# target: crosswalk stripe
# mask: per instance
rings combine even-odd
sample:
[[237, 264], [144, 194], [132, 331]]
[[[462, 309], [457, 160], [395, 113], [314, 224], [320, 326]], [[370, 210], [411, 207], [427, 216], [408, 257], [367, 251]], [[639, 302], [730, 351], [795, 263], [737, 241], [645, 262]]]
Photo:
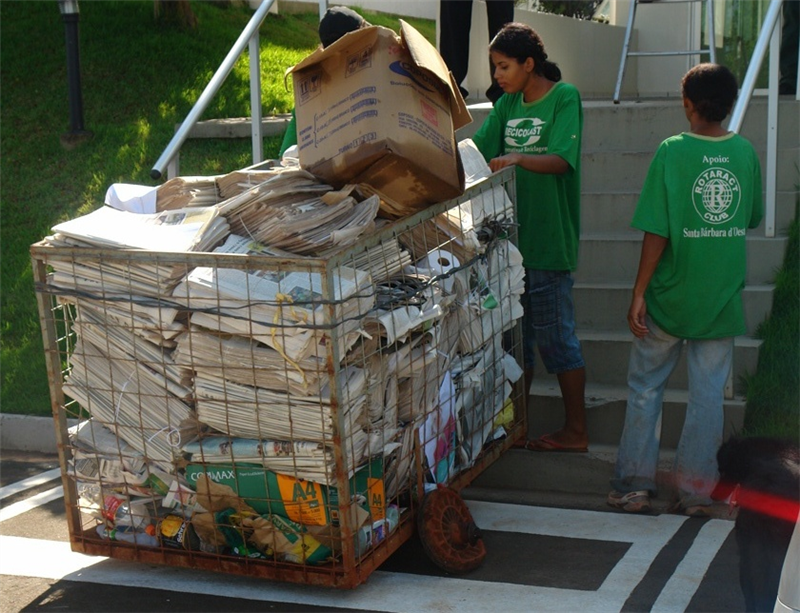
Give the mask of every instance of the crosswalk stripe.
[[0, 548], [4, 553], [0, 562], [2, 574], [130, 587], [143, 587], [190, 593], [317, 606], [389, 612], [460, 610], [474, 613], [529, 610], [606, 612], [619, 609], [621, 596], [608, 589], [602, 593], [478, 581], [458, 578], [433, 577], [404, 573], [375, 571], [366, 583], [353, 590], [345, 591], [301, 585], [276, 583], [258, 579], [173, 567], [146, 565], [99, 557], [91, 557], [71, 552], [68, 544], [17, 537], [0, 536]]
[[19, 481], [0, 488], [0, 500], [25, 490], [33, 488], [61, 477], [61, 468], [55, 468]]
[[[110, 558], [85, 556], [71, 551], [69, 543], [0, 535], [0, 574], [159, 589], [211, 595], [329, 607], [348, 607], [353, 609], [394, 612], [421, 610], [462, 609], [476, 612], [520, 609], [558, 611], [599, 611], [620, 610], [644, 577], [656, 557], [666, 546], [688, 518], [675, 515], [644, 516], [466, 500], [473, 517], [482, 530], [590, 540], [630, 543], [629, 547], [597, 590], [579, 590], [451, 577], [428, 576], [402, 572], [376, 571], [356, 590], [347, 591], [268, 581], [233, 575], [165, 566], [144, 565]], [[654, 611], [686, 610], [708, 568], [733, 527], [733, 521], [710, 520], [702, 529], [655, 602]], [[0, 509], [0, 523], [64, 495], [60, 486]], [[48, 472], [27, 482], [46, 483]], [[533, 555], [530, 560], [509, 561], [513, 564], [538, 563]]]
[[25, 499], [7, 506], [0, 509], [0, 522], [8, 520], [21, 514], [57, 499], [63, 497], [63, 487], [59, 486], [48, 490], [44, 491]]
[[711, 563], [735, 525], [733, 521], [719, 520], [715, 519], [707, 522], [695, 539], [692, 545], [675, 570], [650, 611], [655, 613], [675, 611], [685, 611], [690, 603]]

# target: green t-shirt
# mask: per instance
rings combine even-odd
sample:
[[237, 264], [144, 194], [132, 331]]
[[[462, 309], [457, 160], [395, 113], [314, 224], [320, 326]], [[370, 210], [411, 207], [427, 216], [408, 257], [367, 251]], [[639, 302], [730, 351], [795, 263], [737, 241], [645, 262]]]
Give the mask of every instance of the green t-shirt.
[[295, 110], [292, 108], [291, 116], [286, 129], [279, 151], [279, 158], [282, 158], [283, 154], [292, 146], [298, 144], [297, 137], [296, 117]]
[[516, 194], [519, 229], [518, 240], [525, 267], [543, 270], [574, 271], [577, 266], [580, 226], [580, 164], [583, 115], [579, 93], [573, 85], [559, 82], [542, 99], [526, 104], [521, 93], [503, 95], [496, 103], [490, 114], [472, 139], [487, 161], [504, 154], [515, 152], [534, 155], [555, 154], [564, 159], [571, 168], [562, 175], [535, 173], [516, 167]]
[[720, 137], [705, 137], [684, 133], [667, 139], [659, 146], [648, 172], [631, 226], [670, 239], [645, 293], [648, 313], [658, 326], [673, 336], [692, 339], [720, 338], [744, 334], [745, 326], [741, 293], [745, 283], [746, 263], [745, 229], [757, 227], [762, 217], [761, 169], [757, 154], [747, 140], [733, 133]]

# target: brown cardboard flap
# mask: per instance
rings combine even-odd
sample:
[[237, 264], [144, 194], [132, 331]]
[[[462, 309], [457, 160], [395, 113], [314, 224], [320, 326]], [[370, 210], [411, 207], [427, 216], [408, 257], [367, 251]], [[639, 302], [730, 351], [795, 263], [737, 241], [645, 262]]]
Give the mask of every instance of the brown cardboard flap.
[[294, 72], [300, 71], [325, 59], [338, 54], [349, 47], [364, 46], [371, 46], [376, 40], [381, 32], [390, 34], [399, 41], [397, 34], [390, 29], [379, 26], [370, 26], [347, 33], [335, 42], [325, 48], [320, 46], [313, 52], [300, 62], [286, 71], [285, 77]]
[[401, 19], [401, 38], [404, 44], [409, 51], [416, 65], [429, 71], [436, 75], [450, 91], [450, 104], [454, 128], [456, 130], [472, 122], [472, 118], [467, 108], [466, 104], [445, 63], [436, 49], [420, 32]]

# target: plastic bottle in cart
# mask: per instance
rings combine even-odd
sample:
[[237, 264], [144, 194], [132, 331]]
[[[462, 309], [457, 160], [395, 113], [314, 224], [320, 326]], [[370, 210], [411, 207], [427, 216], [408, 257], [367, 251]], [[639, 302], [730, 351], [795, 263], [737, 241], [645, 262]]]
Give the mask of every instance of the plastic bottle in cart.
[[127, 497], [114, 493], [104, 493], [99, 484], [91, 483], [81, 483], [78, 487], [79, 496], [90, 502], [95, 508], [95, 514], [99, 513], [100, 517], [116, 527], [131, 527], [135, 529], [143, 529], [150, 522], [150, 518], [143, 513], [133, 514]]
[[105, 540], [122, 541], [148, 547], [158, 547], [159, 543], [158, 539], [155, 535], [155, 527], [149, 524], [144, 531], [132, 530], [109, 529], [100, 523], [96, 529], [98, 535]]

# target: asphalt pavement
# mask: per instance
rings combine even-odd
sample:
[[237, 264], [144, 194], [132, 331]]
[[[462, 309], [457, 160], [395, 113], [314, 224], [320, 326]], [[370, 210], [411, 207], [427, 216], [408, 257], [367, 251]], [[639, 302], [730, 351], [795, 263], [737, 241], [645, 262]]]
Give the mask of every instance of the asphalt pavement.
[[359, 587], [349, 591], [253, 579], [240, 576], [88, 556], [70, 550], [57, 458], [51, 453], [10, 451], [0, 449], [0, 611], [8, 613], [26, 611], [108, 612], [137, 611], [389, 611], [406, 612], [457, 611], [465, 613], [485, 611], [743, 611], [745, 606], [738, 584], [738, 556], [730, 520], [689, 518], [663, 513], [635, 517], [606, 508], [597, 496], [582, 498], [471, 488], [461, 492], [483, 534], [488, 556], [477, 570], [462, 576], [449, 576], [430, 562], [416, 536], [411, 538]]

